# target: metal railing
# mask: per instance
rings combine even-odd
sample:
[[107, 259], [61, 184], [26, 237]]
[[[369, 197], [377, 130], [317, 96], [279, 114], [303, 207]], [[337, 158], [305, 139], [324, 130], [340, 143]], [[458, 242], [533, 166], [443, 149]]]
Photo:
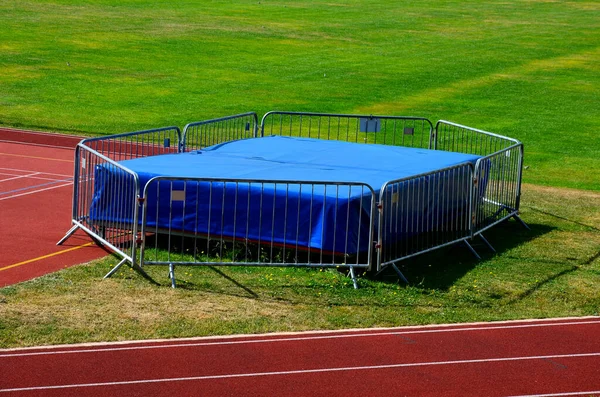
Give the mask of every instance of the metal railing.
[[[83, 230], [88, 234], [99, 244], [109, 248], [123, 258], [117, 267], [129, 261], [133, 267], [139, 268], [137, 264], [135, 239], [137, 235], [138, 223], [137, 198], [140, 192], [138, 175], [113, 160], [79, 143], [76, 150], [73, 203], [72, 214], [72, 227], [56, 245], [61, 244], [79, 229]], [[109, 216], [102, 210], [106, 202], [116, 200]], [[97, 197], [100, 187], [104, 190], [104, 196], [98, 201]], [[97, 203], [95, 208], [93, 203]]]
[[492, 154], [511, 146], [520, 143], [515, 139], [511, 138], [454, 123], [448, 121], [440, 120], [435, 124], [435, 136], [433, 139], [433, 149], [484, 156]]
[[520, 221], [518, 217], [520, 203], [522, 171], [523, 146], [520, 142], [490, 155], [480, 158], [475, 167], [473, 206], [474, 210], [473, 221], [473, 235], [479, 235], [484, 231], [497, 224], [509, 218], [514, 217]]
[[446, 121], [437, 121], [435, 128], [435, 149], [478, 155], [482, 156], [475, 165], [473, 194], [472, 237], [479, 235], [494, 225], [512, 217], [522, 222], [518, 216], [521, 192], [523, 149], [522, 143], [515, 139]]
[[377, 270], [402, 260], [471, 238], [471, 209], [474, 166], [470, 163], [464, 163], [447, 168], [388, 182], [381, 187], [379, 207], [379, 230]]
[[168, 265], [171, 269], [171, 280], [175, 286], [174, 267], [180, 265], [213, 265], [226, 266], [239, 265], [262, 266], [328, 267], [369, 268], [374, 230], [373, 218], [376, 200], [374, 189], [363, 183], [203, 178], [161, 177], [152, 178], [144, 187], [143, 198], [141, 261], [144, 265]]
[[202, 149], [214, 145], [240, 139], [253, 138], [257, 136], [258, 132], [258, 117], [256, 113], [252, 112], [242, 114], [202, 121], [187, 124], [184, 128], [181, 147], [183, 152]]
[[274, 135], [343, 141], [348, 142], [382, 144], [421, 148], [430, 148], [433, 125], [428, 119], [418, 117], [361, 115], [289, 112], [273, 111], [265, 114], [262, 119], [261, 126], [261, 136]]
[[140, 271], [139, 262], [136, 257], [136, 240], [138, 235], [139, 221], [138, 201], [141, 191], [138, 175], [120, 162], [137, 158], [178, 152], [181, 135], [179, 128], [175, 127], [162, 128], [82, 140], [75, 149], [72, 216], [72, 227], [57, 244], [60, 245], [79, 229], [85, 230], [96, 242], [109, 248], [120, 256], [122, 260], [109, 275], [126, 262]]
[[87, 139], [83, 141], [79, 144], [115, 161], [120, 161], [143, 157], [155, 156], [157, 155], [178, 153], [182, 135], [178, 127], [173, 126], [114, 135]]
[[[521, 190], [523, 145], [514, 139], [446, 121], [438, 121], [435, 126], [426, 118], [414, 117], [285, 112], [265, 113], [259, 127], [257, 114], [252, 112], [187, 124], [182, 134], [176, 126], [84, 140], [77, 146], [75, 158], [72, 227], [59, 244], [81, 228], [96, 241], [115, 251], [123, 260], [106, 275], [110, 275], [126, 262], [146, 276], [142, 265], [169, 265], [173, 286], [175, 282], [174, 270], [177, 265], [222, 265], [344, 267], [350, 269], [355, 285], [354, 268], [378, 270], [391, 266], [403, 277], [395, 265], [399, 261], [462, 241], [476, 254], [468, 241], [478, 235], [489, 245], [481, 233], [512, 216], [522, 223], [518, 215]], [[474, 154], [472, 161], [433, 171], [387, 182], [377, 191], [364, 182], [338, 182], [211, 178], [155, 177], [141, 187], [139, 176], [128, 168], [129, 161], [142, 157], [193, 151], [235, 140], [274, 135], [400, 146]]]

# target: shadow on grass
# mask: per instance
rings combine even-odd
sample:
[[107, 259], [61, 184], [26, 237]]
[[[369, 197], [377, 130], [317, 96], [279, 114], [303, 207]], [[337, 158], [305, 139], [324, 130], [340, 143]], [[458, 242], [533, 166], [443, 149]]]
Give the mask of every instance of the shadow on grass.
[[[459, 243], [448, 247], [443, 248], [399, 262], [397, 266], [411, 284], [427, 289], [446, 290], [453, 285], [459, 279], [480, 263], [463, 243]], [[485, 237], [495, 249], [496, 253], [492, 252], [484, 242], [478, 236], [470, 243], [481, 257], [485, 260], [531, 241], [556, 229], [555, 227], [543, 224], [529, 224], [531, 230], [527, 230], [515, 221], [509, 220], [494, 227], [483, 233]], [[243, 291], [242, 296], [257, 298], [258, 294], [240, 281], [235, 279], [235, 274], [228, 274], [213, 266], [206, 266], [221, 276]], [[393, 269], [389, 268], [373, 280], [378, 282], [391, 283], [401, 283]], [[193, 281], [187, 281], [177, 278], [177, 288], [196, 290], [203, 289], [210, 290], [214, 287], [209, 285], [204, 286]], [[368, 278], [372, 278], [372, 275], [364, 275]]]
[[517, 301], [526, 298], [531, 295], [539, 289], [545, 285], [561, 277], [572, 273], [592, 264], [596, 260], [600, 258], [600, 250], [580, 264], [571, 266], [536, 283], [529, 288], [518, 295], [514, 300]]
[[[481, 262], [469, 250], [465, 244], [460, 243], [444, 248], [400, 262], [396, 265], [408, 280], [409, 284], [428, 289], [446, 290]], [[483, 233], [485, 237], [497, 252], [492, 252], [478, 236], [470, 243], [483, 260], [487, 259], [529, 242], [556, 229], [552, 226], [541, 224], [528, 224], [531, 230], [527, 230], [516, 222], [510, 220], [497, 225]], [[393, 269], [389, 268], [377, 278], [383, 281], [397, 283], [399, 279]]]

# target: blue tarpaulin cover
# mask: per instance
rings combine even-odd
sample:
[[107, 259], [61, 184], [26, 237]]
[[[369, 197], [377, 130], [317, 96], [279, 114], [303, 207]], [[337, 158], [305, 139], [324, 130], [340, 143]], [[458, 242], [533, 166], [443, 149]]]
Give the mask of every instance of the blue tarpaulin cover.
[[[165, 181], [149, 185], [146, 199], [148, 207], [147, 227], [169, 229], [188, 233], [272, 243], [342, 253], [366, 251], [369, 243], [368, 232], [371, 221], [371, 190], [365, 187], [357, 186], [350, 188], [346, 186], [243, 183], [212, 183], [190, 181], [173, 183]], [[372, 144], [362, 144], [317, 139], [272, 136], [228, 142], [188, 153], [159, 155], [118, 162], [139, 176], [141, 191], [151, 178], [158, 176], [189, 178], [209, 178], [280, 181], [341, 182], [357, 182], [370, 186], [378, 197], [380, 189], [386, 182], [417, 175], [467, 162], [474, 164], [480, 156], [450, 152]], [[130, 202], [135, 201], [132, 179], [117, 167], [106, 164], [97, 166], [95, 173], [95, 188], [90, 213], [92, 220], [107, 222], [131, 222], [133, 218]], [[432, 188], [465, 190], [446, 205], [446, 209], [465, 205], [470, 181], [462, 180], [431, 183]], [[427, 207], [435, 203], [415, 205], [416, 216], [426, 216]], [[415, 183], [428, 184], [427, 177], [418, 179]]]

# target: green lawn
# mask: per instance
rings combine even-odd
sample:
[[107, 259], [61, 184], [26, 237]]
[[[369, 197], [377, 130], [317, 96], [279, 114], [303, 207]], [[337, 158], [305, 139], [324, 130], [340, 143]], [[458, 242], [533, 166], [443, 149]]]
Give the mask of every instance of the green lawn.
[[522, 216], [533, 228], [528, 232], [512, 221], [494, 228], [486, 236], [499, 251], [495, 256], [478, 242], [484, 260], [477, 262], [459, 245], [400, 263], [411, 284], [407, 286], [390, 277], [360, 280], [361, 289], [354, 291], [348, 278], [333, 270], [238, 268], [177, 268], [179, 289], [170, 289], [165, 267], [148, 270], [163, 284], [157, 287], [125, 267], [109, 280], [100, 279], [117, 261], [111, 257], [0, 290], [0, 347], [94, 341], [335, 328], [385, 326], [600, 314], [600, 1], [505, 0], [501, 1], [404, 1], [362, 0], [236, 1], [56, 0], [52, 1], [0, 0], [0, 125], [83, 134], [107, 134], [172, 125], [249, 111], [282, 110], [424, 116], [434, 121], [444, 119], [521, 139], [526, 144]]
[[0, 5], [0, 125], [69, 132], [105, 134], [172, 125], [246, 111], [290, 110], [426, 116], [434, 121], [441, 118], [522, 139], [526, 149], [526, 183], [600, 190], [600, 115], [597, 108], [600, 85], [600, 3], [593, 1], [554, 2], [550, 1], [407, 1], [394, 4], [379, 0], [341, 1], [187, 1], [177, 2], [60, 0], [56, 1], [3, 0]]
[[489, 231], [486, 236], [499, 252], [495, 256], [477, 239], [475, 247], [484, 258], [477, 262], [465, 247], [457, 246], [402, 262], [400, 267], [412, 283], [407, 286], [390, 275], [378, 279], [360, 278], [358, 290], [353, 290], [351, 279], [333, 270], [278, 268], [269, 269], [241, 267], [212, 269], [206, 268], [179, 267], [176, 272], [178, 289], [171, 289], [166, 266], [146, 268], [161, 285], [154, 285], [126, 267], [110, 279], [102, 280], [102, 276], [118, 261], [112, 257], [68, 269], [10, 287], [0, 288], [0, 347], [24, 346], [82, 342], [306, 330], [503, 320], [512, 319], [600, 315], [600, 199], [600, 193], [587, 192], [584, 201], [579, 191], [528, 186], [524, 188], [523, 218], [532, 228], [528, 232], [513, 220]]

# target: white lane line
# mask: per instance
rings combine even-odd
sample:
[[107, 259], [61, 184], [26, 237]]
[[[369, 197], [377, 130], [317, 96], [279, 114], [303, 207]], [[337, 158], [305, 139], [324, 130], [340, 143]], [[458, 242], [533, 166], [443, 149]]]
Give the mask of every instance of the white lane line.
[[60, 176], [63, 177], [68, 177], [70, 178], [74, 175], [70, 175], [55, 173], [46, 172], [42, 171], [28, 170], [16, 169], [12, 168], [0, 167], [0, 170], [22, 172], [28, 173], [32, 173], [39, 172], [43, 174]]
[[589, 396], [600, 395], [600, 390], [595, 390], [597, 391], [574, 392], [557, 393], [545, 394], [520, 395], [516, 396], [506, 396], [509, 397], [551, 397], [572, 396], [582, 396], [580, 395]]
[[0, 201], [11, 199], [36, 193], [59, 188], [67, 186], [72, 186], [71, 182], [64, 184], [47, 188], [37, 190], [28, 192], [0, 198]]
[[[45, 176], [41, 176], [47, 174], [43, 172], [37, 172], [33, 174], [25, 175], [16, 175], [13, 173], [11, 174], [3, 172], [0, 172], [0, 175], [5, 176], [12, 177], [16, 177], [14, 178], [10, 178], [13, 179], [24, 178], [25, 177], [36, 180], [53, 181], [58, 182], [67, 180], [63, 178], [65, 177], [58, 178], [44, 177]], [[3, 181], [11, 180], [9, 179], [2, 179], [0, 182], [5, 182]]]
[[[113, 347], [73, 350], [72, 349], [66, 350], [49, 350], [30, 352], [19, 352], [23, 349], [16, 349], [17, 352], [13, 353], [0, 354], [0, 358], [31, 356], [43, 355], [68, 354], [93, 353], [138, 350], [154, 349], [198, 347], [266, 343], [273, 343], [318, 340], [371, 337], [395, 336], [421, 334], [444, 333], [474, 331], [497, 330], [503, 330], [525, 328], [596, 324], [600, 326], [600, 321], [579, 321], [577, 322], [511, 325], [437, 329], [422, 329], [402, 331], [400, 330], [394, 330], [383, 332], [368, 332], [338, 335], [337, 334], [329, 335], [297, 336], [277, 338], [219, 341], [206, 341], [183, 343], [179, 343], [167, 342], [163, 344], [129, 346], [121, 347]], [[68, 349], [69, 345], [64, 347]], [[10, 349], [4, 351], [10, 351]]]
[[600, 356], [600, 353], [595, 353], [572, 354], [564, 355], [532, 356], [496, 358], [465, 360], [441, 361], [433, 362], [407, 363], [362, 366], [308, 369], [298, 370], [245, 373], [213, 375], [171, 378], [145, 379], [126, 381], [87, 383], [56, 385], [26, 387], [20, 388], [0, 389], [0, 392], [10, 392], [42, 390], [76, 388], [127, 385], [157, 383], [207, 380], [271, 376], [292, 375], [335, 372], [374, 370], [401, 368], [463, 364], [486, 363], [551, 359], [568, 358], [591, 357]]
[[0, 180], [0, 184], [2, 182], [19, 179], [32, 177], [41, 173], [37, 172], [34, 172], [36, 173], [26, 174], [28, 175], [13, 176], [6, 179], [4, 179]]

